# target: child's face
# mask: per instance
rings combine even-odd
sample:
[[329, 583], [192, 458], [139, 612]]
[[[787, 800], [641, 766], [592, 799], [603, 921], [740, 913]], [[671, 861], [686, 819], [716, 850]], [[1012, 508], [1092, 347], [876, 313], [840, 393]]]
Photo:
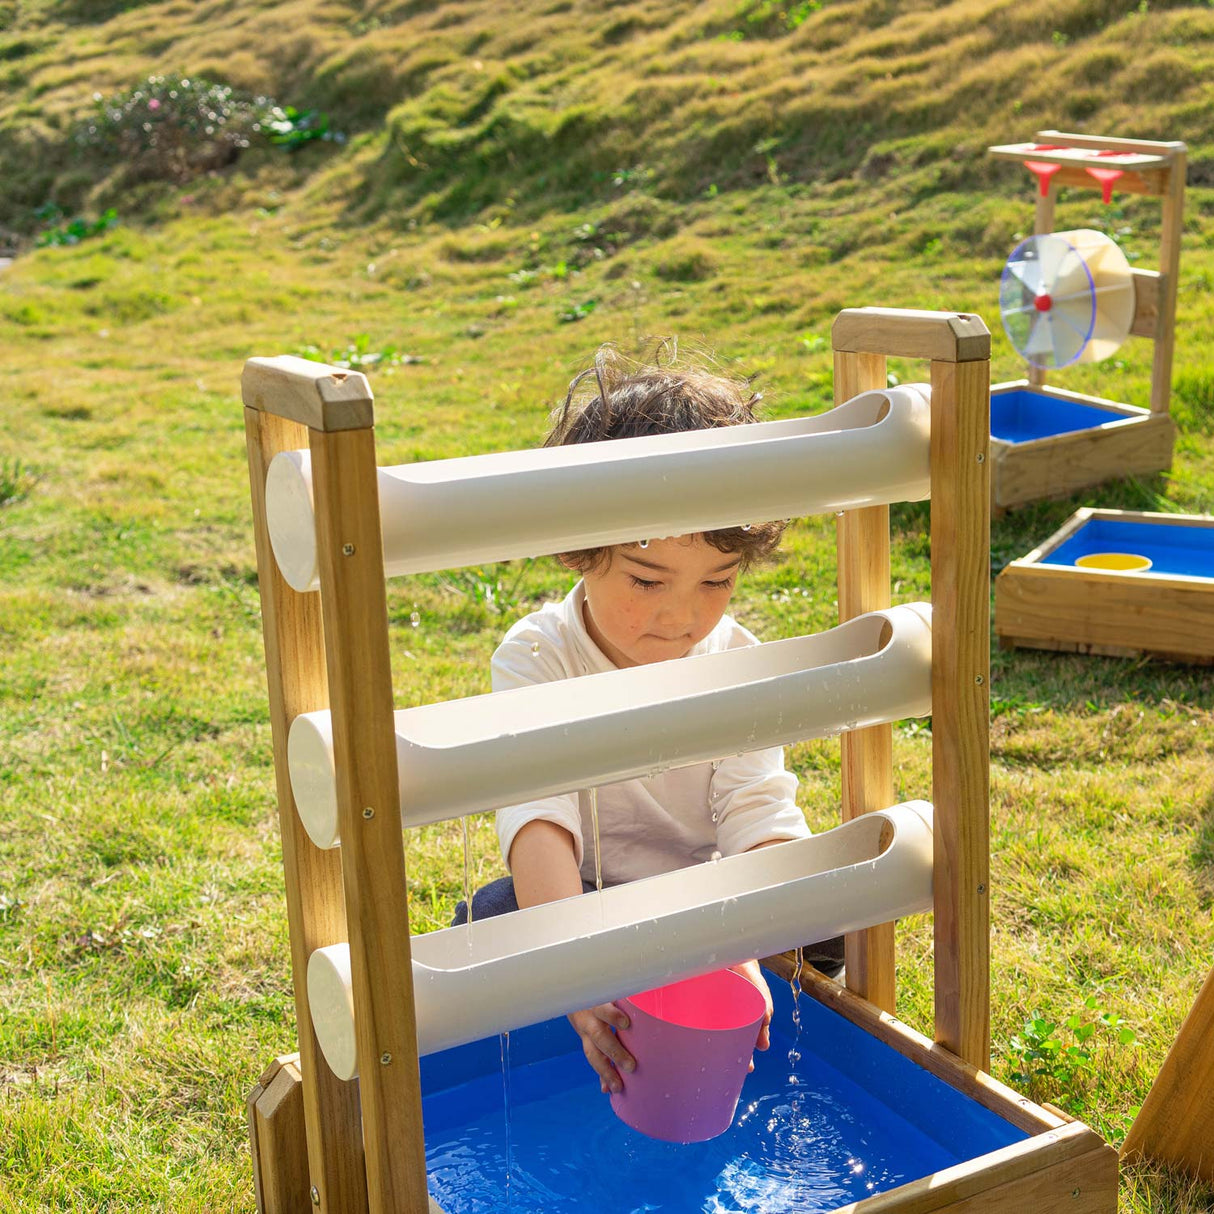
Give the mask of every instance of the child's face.
[[650, 541], [644, 549], [635, 543], [613, 547], [607, 567], [584, 574], [586, 597], [586, 626], [595, 643], [619, 668], [683, 657], [712, 631], [727, 609], [735, 584], [741, 556], [723, 552], [706, 543], [700, 534]]

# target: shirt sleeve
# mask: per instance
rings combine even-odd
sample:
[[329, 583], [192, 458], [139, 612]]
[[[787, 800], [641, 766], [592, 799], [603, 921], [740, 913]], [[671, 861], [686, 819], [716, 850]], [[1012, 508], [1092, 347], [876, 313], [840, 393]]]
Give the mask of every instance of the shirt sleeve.
[[[566, 678], [569, 674], [560, 661], [560, 651], [551, 634], [537, 624], [524, 620], [510, 630], [494, 655], [491, 663], [492, 691], [503, 691]], [[516, 835], [531, 820], [548, 820], [564, 828], [573, 836], [576, 863], [580, 869], [583, 858], [583, 840], [577, 792], [573, 792], [500, 809], [496, 812], [495, 823], [502, 855], [508, 867], [511, 846]]]
[[723, 855], [737, 855], [763, 843], [809, 837], [810, 832], [795, 801], [797, 777], [784, 768], [782, 748], [777, 747], [740, 756], [722, 761], [711, 779], [710, 797], [717, 824], [717, 846]]

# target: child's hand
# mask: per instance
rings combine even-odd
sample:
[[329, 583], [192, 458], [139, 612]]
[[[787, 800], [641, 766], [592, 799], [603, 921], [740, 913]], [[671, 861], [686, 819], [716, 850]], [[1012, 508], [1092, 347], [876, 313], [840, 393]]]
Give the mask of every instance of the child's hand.
[[[769, 1027], [773, 1012], [773, 1005], [769, 989], [757, 960], [752, 960], [729, 967], [734, 971], [745, 977], [763, 994], [765, 1002], [765, 1012], [756, 1044], [758, 1050], [768, 1050], [770, 1043]], [[748, 1068], [748, 1072], [754, 1070], [753, 1058]]]
[[568, 1019], [578, 1033], [587, 1059], [598, 1075], [602, 1093], [623, 1091], [623, 1084], [618, 1071], [630, 1072], [635, 1069], [635, 1062], [611, 1028], [624, 1029], [629, 1028], [629, 1020], [626, 1014], [612, 1003], [605, 1003], [598, 1006], [569, 1014]]

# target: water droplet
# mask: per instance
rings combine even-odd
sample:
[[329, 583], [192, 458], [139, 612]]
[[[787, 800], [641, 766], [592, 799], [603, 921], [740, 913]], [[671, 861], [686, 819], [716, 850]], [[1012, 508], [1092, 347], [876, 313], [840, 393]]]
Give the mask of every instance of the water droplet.
[[420, 626], [421, 618], [419, 612], [413, 611], [410, 616], [410, 623], [412, 627], [416, 628]]
[[639, 547], [642, 549], [646, 549], [649, 547], [650, 541], [649, 539], [644, 539], [639, 541]]
[[745, 532], [751, 531], [752, 524], [745, 524], [740, 527]]
[[721, 760], [712, 760], [711, 765], [712, 770], [714, 773], [718, 771], [721, 765]]
[[711, 820], [713, 823], [717, 823], [719, 819], [719, 814], [717, 811], [713, 811], [711, 815]]
[[531, 653], [534, 655], [539, 655], [541, 647], [539, 642], [537, 641], [532, 643], [531, 648]]

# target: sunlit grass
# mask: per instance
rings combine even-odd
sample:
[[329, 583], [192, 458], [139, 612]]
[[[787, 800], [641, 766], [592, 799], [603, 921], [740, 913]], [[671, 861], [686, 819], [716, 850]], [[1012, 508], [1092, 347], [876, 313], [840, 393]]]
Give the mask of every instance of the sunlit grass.
[[[245, 357], [301, 350], [397, 350], [421, 360], [372, 371], [382, 464], [533, 446], [565, 384], [599, 342], [670, 333], [702, 340], [757, 381], [773, 417], [820, 411], [831, 401], [829, 324], [842, 306], [918, 306], [979, 312], [993, 329], [995, 380], [1021, 374], [995, 317], [996, 279], [1008, 251], [1033, 225], [1028, 175], [985, 161], [981, 149], [1052, 124], [1189, 140], [1194, 150], [1177, 323], [1175, 415], [1182, 429], [1172, 473], [1026, 509], [994, 524], [995, 568], [1041, 541], [1084, 501], [1135, 509], [1214, 511], [1209, 335], [1214, 323], [1214, 235], [1207, 164], [1210, 115], [1192, 92], [1210, 65], [1203, 6], [957, 3], [920, 9], [840, 0], [790, 27], [746, 21], [747, 5], [551, 5], [526, 23], [504, 23], [488, 5], [114, 5], [104, 11], [49, 0], [0, 13], [0, 124], [14, 153], [44, 138], [48, 154], [6, 159], [0, 223], [28, 232], [25, 211], [56, 189], [90, 207], [118, 187], [52, 150], [94, 89], [120, 88], [156, 67], [208, 70], [240, 85], [327, 107], [354, 135], [348, 149], [254, 156], [186, 188], [129, 194], [124, 225], [75, 246], [24, 253], [0, 280], [0, 1118], [0, 1209], [253, 1210], [242, 1101], [268, 1060], [295, 1041], [239, 383]], [[1069, 1015], [1091, 994], [1135, 1029], [1137, 1044], [1107, 1051], [1084, 1081], [1085, 1117], [1115, 1141], [1144, 1094], [1214, 955], [1214, 685], [1204, 669], [1015, 651], [994, 654], [992, 684], [993, 1072], [1005, 1079], [1009, 1041], [1030, 1014]], [[527, 567], [403, 579], [388, 590], [397, 703], [402, 706], [488, 691], [488, 655], [511, 620], [570, 585], [553, 561]], [[835, 621], [833, 525], [819, 518], [792, 526], [781, 562], [744, 580], [735, 614], [767, 639], [827, 628]], [[449, 823], [410, 832], [406, 843], [413, 931], [443, 927], [462, 892], [462, 832]], [[1060, 202], [1057, 226], [1102, 226], [1144, 267], [1155, 266], [1158, 203], [1070, 194]], [[1057, 377], [1067, 387], [1145, 405], [1151, 346], [1131, 340], [1109, 362]], [[831, 826], [839, 797], [838, 746], [817, 741], [789, 748], [811, 825]], [[902, 924], [900, 1015], [930, 1030], [930, 919]], [[1123, 1207], [1138, 1214], [1190, 1214], [1209, 1203], [1202, 1187], [1138, 1169], [1123, 1182]], [[924, 507], [893, 509], [895, 597], [928, 593]], [[931, 734], [917, 722], [896, 729], [897, 795], [928, 796]], [[502, 872], [491, 817], [472, 822], [474, 880]], [[565, 149], [564, 168], [541, 183], [536, 163]], [[925, 369], [894, 360], [889, 370], [904, 381]]]

